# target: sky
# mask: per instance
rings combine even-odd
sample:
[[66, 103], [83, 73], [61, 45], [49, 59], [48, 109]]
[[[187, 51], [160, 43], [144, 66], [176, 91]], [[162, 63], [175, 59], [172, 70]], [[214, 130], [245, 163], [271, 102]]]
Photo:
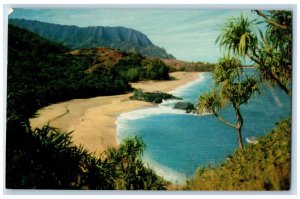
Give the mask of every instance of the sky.
[[109, 8], [102, 8], [92, 9], [88, 8], [82, 9], [75, 8], [69, 9], [64, 8], [48, 9], [24, 9], [18, 8], [11, 14], [9, 18], [21, 18], [65, 25], [75, 25], [80, 27], [95, 26], [121, 26], [134, 29], [144, 33], [156, 45], [165, 49], [169, 53], [173, 54], [177, 59], [187, 61], [217, 62], [223, 53], [215, 42], [216, 38], [220, 34], [220, 30], [227, 18], [242, 15], [247, 16], [252, 19], [257, 18], [256, 14], [248, 10], [219, 10], [197, 9], [158, 9], [153, 8], [149, 9]]

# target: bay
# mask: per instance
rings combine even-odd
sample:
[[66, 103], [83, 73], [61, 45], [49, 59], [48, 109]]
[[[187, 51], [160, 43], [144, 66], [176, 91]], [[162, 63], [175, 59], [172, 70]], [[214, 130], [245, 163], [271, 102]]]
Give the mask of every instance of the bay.
[[[236, 130], [222, 123], [212, 115], [199, 115], [187, 114], [181, 110], [172, 109], [177, 100], [164, 101], [164, 102], [156, 107], [141, 109], [121, 114], [117, 119], [117, 140], [119, 142], [128, 137], [136, 135], [142, 138], [147, 146], [143, 156], [143, 160], [160, 175], [175, 184], [182, 184], [190, 177], [194, 175], [198, 167], [218, 164], [225, 160], [227, 156], [232, 154], [238, 147]], [[244, 105], [240, 108], [244, 118], [244, 125], [242, 131], [244, 144], [247, 144], [246, 137], [258, 137], [266, 135], [275, 125], [276, 122], [286, 118], [291, 115], [291, 97], [287, 95], [278, 88], [269, 87], [265, 82], [260, 88], [261, 94], [254, 97], [247, 105]], [[210, 89], [212, 84], [212, 73], [201, 73], [197, 80], [172, 91], [170, 93], [192, 103], [196, 104], [200, 95]], [[234, 121], [235, 117], [233, 110], [230, 106], [221, 111], [222, 116], [230, 121]], [[247, 73], [251, 74], [254, 72], [248, 69]]]

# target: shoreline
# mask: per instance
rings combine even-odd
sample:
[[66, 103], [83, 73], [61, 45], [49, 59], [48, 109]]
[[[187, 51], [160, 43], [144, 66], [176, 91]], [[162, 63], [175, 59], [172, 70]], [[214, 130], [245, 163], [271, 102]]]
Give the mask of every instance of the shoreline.
[[[117, 147], [118, 145], [117, 141], [116, 122], [118, 116], [123, 113], [147, 107], [155, 106], [154, 104], [147, 102], [132, 100], [128, 99], [133, 93], [118, 95], [110, 96], [103, 96], [86, 99], [75, 99], [68, 101], [50, 105], [37, 111], [38, 116], [30, 119], [30, 124], [32, 128], [41, 127], [49, 123], [52, 126], [68, 132], [73, 131], [72, 135], [72, 139], [75, 145], [82, 145], [89, 151], [99, 155], [109, 147]], [[159, 81], [143, 81], [131, 84], [133, 88], [139, 88], [149, 92], [159, 91], [164, 92], [169, 92], [179, 87], [196, 80], [199, 76], [200, 72], [175, 72], [170, 74], [170, 76], [175, 77], [175, 80]]]

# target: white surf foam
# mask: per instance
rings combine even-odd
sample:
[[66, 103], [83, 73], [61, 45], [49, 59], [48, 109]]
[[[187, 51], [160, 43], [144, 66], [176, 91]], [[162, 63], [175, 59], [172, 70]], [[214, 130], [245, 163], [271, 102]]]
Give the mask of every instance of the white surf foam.
[[167, 92], [176, 96], [180, 97], [183, 92], [184, 92], [190, 87], [194, 86], [194, 85], [199, 83], [203, 81], [205, 78], [205, 72], [201, 72], [196, 80], [188, 83], [184, 85], [180, 86], [173, 90], [172, 90], [169, 92]]
[[[173, 107], [178, 100], [163, 100], [163, 102], [156, 107], [140, 109], [120, 114], [117, 118], [116, 124], [118, 125], [120, 124], [120, 120], [124, 121], [125, 120], [133, 120], [140, 119], [148, 117], [155, 115], [164, 114], [185, 114], [187, 113], [183, 110], [175, 109]], [[179, 93], [200, 82], [203, 81], [204, 77], [203, 73], [200, 73], [198, 79], [185, 85], [179, 87], [169, 92], [170, 93], [174, 94]]]
[[157, 106], [159, 107], [148, 108], [136, 110], [133, 111], [120, 114], [118, 118], [117, 117], [117, 121], [121, 118], [124, 120], [133, 120], [146, 118], [154, 115], [167, 114], [185, 114], [185, 110], [173, 109], [173, 107], [162, 105]]
[[182, 173], [176, 171], [170, 168], [160, 164], [156, 161], [155, 161], [148, 156], [146, 155], [143, 156], [143, 161], [152, 169], [154, 170], [156, 174], [171, 182], [176, 185], [184, 185], [186, 181], [188, 178], [188, 176]]
[[[128, 121], [146, 118], [151, 116], [163, 114], [182, 114], [180, 115], [188, 114], [185, 110], [175, 109], [173, 108], [176, 102], [181, 100], [163, 100], [163, 102], [156, 107], [140, 109], [128, 112], [123, 113], [118, 116], [116, 121], [117, 139], [117, 143], [121, 142], [123, 138], [121, 134], [125, 130], [127, 131], [131, 128], [128, 125]], [[158, 175], [163, 176], [166, 180], [170, 181], [175, 184], [184, 184], [187, 179], [187, 177], [185, 174], [177, 172], [170, 168], [160, 164], [148, 157], [144, 156], [143, 159]], [[200, 73], [198, 79], [192, 82], [188, 83], [173, 90], [167, 93], [173, 94], [178, 97], [181, 97], [183, 93], [191, 87], [200, 82], [204, 80], [204, 73]], [[198, 117], [200, 115], [194, 114]]]
[[172, 107], [178, 102], [183, 100], [167, 99], [169, 100], [163, 100], [162, 103], [161, 103], [157, 106], [165, 106], [170, 107], [171, 106]]
[[[184, 110], [174, 109], [173, 110], [173, 106], [159, 105], [158, 107], [154, 107], [150, 108], [140, 109], [128, 112], [123, 113], [118, 116], [115, 123], [116, 124], [117, 138], [117, 143], [120, 143], [122, 140], [122, 135], [119, 135], [126, 130], [128, 131], [130, 128], [130, 126], [128, 126], [129, 121], [135, 120], [142, 119], [156, 115], [167, 114], [178, 114], [176, 115], [183, 114], [187, 114]], [[167, 103], [167, 104], [172, 102], [164, 102]]]

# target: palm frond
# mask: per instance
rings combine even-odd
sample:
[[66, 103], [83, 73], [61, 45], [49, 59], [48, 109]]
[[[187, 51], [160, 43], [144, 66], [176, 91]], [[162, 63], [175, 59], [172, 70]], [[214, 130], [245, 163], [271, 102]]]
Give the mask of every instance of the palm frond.
[[217, 38], [215, 42], [218, 43], [223, 48], [233, 53], [238, 55], [243, 56], [250, 50], [253, 50], [253, 46], [257, 46], [256, 42], [257, 43], [256, 35], [252, 33], [252, 25], [256, 22], [253, 20], [249, 20], [242, 15], [240, 17], [236, 18], [229, 18], [221, 30], [221, 33]]

